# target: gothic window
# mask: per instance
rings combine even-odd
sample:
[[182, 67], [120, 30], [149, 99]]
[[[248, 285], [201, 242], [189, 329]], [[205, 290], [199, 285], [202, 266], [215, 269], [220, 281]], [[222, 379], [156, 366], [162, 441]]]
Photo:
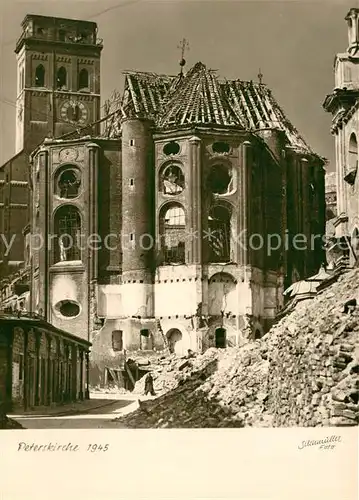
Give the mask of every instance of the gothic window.
[[79, 81], [78, 86], [79, 90], [89, 89], [89, 77], [88, 72], [86, 69], [82, 69], [79, 74]]
[[180, 167], [176, 165], [169, 165], [164, 171], [162, 177], [162, 190], [164, 194], [171, 195], [176, 195], [180, 194], [183, 190], [185, 186], [185, 181], [183, 173]]
[[60, 173], [55, 179], [55, 191], [58, 196], [62, 198], [70, 199], [75, 198], [79, 195], [80, 187], [81, 183], [80, 174], [77, 169], [73, 169], [67, 168]]
[[81, 252], [79, 246], [80, 242], [81, 224], [81, 220], [79, 212], [76, 207], [70, 205], [66, 205], [59, 208], [55, 214], [54, 224], [55, 234], [54, 261], [57, 262], [81, 260]]
[[230, 210], [223, 206], [213, 206], [210, 211], [208, 219], [208, 236], [207, 240], [209, 245], [209, 262], [228, 262], [230, 259], [230, 247], [231, 215]]
[[185, 219], [185, 213], [181, 205], [177, 204], [165, 205], [161, 214], [160, 221], [161, 244], [164, 254], [164, 264], [178, 263], [177, 264], [185, 262], [185, 230], [186, 226]]
[[62, 89], [66, 88], [67, 84], [67, 74], [66, 70], [62, 65], [57, 72], [57, 76], [56, 85], [58, 90], [62, 90]]
[[44, 87], [45, 85], [45, 69], [43, 65], [41, 64], [37, 66], [35, 72], [35, 86], [38, 87]]
[[232, 190], [233, 182], [231, 173], [226, 165], [220, 164], [216, 164], [211, 167], [207, 178], [208, 182], [208, 186], [210, 190], [213, 194], [219, 194], [219, 195], [228, 193]]
[[355, 170], [358, 166], [358, 146], [357, 139], [355, 133], [352, 133], [350, 137], [349, 144], [349, 156], [348, 160], [349, 164], [349, 170]]

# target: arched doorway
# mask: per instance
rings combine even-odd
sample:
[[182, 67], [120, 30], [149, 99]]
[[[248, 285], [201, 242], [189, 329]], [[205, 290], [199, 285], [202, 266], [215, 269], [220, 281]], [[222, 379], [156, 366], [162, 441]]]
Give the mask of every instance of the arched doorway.
[[215, 344], [216, 348], [225, 348], [226, 346], [226, 329], [221, 327], [220, 327], [215, 330]]
[[181, 355], [183, 350], [182, 341], [182, 334], [180, 330], [175, 328], [174, 328], [170, 330], [169, 330], [166, 336], [167, 336], [168, 343], [170, 352], [179, 355]]

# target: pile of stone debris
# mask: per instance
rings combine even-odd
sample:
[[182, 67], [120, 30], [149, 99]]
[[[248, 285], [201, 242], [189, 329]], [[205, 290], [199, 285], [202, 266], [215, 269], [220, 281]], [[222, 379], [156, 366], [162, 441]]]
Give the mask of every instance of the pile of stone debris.
[[8, 417], [5, 412], [2, 405], [0, 403], [0, 430], [22, 429], [24, 428], [20, 423]]
[[[261, 339], [247, 344], [240, 348], [212, 349], [191, 359], [180, 359], [162, 360], [162, 365], [153, 371], [154, 386], [159, 395], [156, 399], [141, 402], [138, 410], [120, 419], [122, 425], [129, 427], [158, 428], [167, 427], [235, 427], [252, 426], [256, 427], [349, 425], [359, 425], [359, 325], [359, 295], [359, 268], [343, 274], [338, 281], [313, 299], [299, 303], [293, 312], [283, 318]], [[138, 392], [142, 391], [143, 379], [135, 386]]]
[[[157, 360], [153, 360], [147, 370], [151, 372], [154, 383], [154, 389], [157, 395], [161, 395], [168, 392], [192, 377], [193, 374], [199, 372], [213, 361], [217, 359], [218, 355], [218, 350], [212, 348], [206, 351], [205, 355], [196, 355], [190, 351], [186, 356], [178, 357], [173, 354], [169, 356], [163, 356]], [[143, 394], [145, 387], [145, 377], [142, 377], [136, 384], [133, 392], [136, 394]]]

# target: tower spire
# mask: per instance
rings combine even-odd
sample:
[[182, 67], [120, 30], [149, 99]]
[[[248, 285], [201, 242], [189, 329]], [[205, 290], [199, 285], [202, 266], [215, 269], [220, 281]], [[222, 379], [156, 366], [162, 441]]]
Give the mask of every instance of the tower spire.
[[183, 69], [186, 63], [186, 59], [185, 61], [184, 56], [186, 50], [189, 50], [189, 42], [185, 39], [187, 38], [183, 38], [177, 48], [181, 50], [181, 57], [179, 63], [181, 70], [180, 68], [180, 72], [181, 76], [183, 73]]
[[351, 8], [346, 17], [345, 18], [348, 24], [348, 39], [349, 45], [347, 51], [352, 57], [359, 57], [359, 8]]

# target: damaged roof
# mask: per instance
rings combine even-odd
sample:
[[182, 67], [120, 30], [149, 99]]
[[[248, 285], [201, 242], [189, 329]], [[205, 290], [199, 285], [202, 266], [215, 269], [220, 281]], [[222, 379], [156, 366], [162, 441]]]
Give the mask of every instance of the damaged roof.
[[274, 98], [269, 88], [265, 84], [235, 80], [220, 80], [215, 71], [208, 69], [203, 63], [198, 62], [184, 75], [173, 76], [133, 71], [125, 71], [125, 88], [121, 104], [122, 116], [128, 117], [148, 118], [154, 120], [158, 128], [165, 129], [187, 125], [212, 125], [233, 126], [244, 130], [277, 129], [284, 131], [291, 146], [299, 151], [307, 153], [314, 153], [288, 119]]

